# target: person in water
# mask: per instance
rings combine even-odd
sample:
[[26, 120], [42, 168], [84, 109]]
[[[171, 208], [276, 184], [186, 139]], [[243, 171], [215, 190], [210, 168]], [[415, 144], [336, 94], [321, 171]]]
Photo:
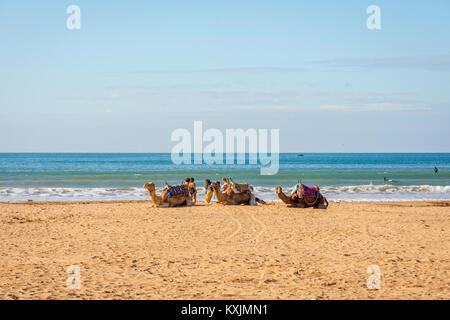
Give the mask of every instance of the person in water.
[[197, 194], [196, 185], [193, 177], [191, 177], [188, 184], [188, 188], [189, 194], [191, 198], [191, 199], [195, 204], [196, 202], [196, 198]]
[[434, 169], [434, 173], [437, 174], [438, 173], [438, 169], [435, 165]]

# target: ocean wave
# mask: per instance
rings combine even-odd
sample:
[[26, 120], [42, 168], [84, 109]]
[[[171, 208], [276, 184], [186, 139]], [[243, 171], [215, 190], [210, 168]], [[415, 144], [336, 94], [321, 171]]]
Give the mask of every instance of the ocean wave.
[[396, 186], [394, 185], [370, 185], [342, 186], [335, 187], [331, 186], [321, 188], [322, 192], [355, 193], [402, 193], [406, 192], [441, 193], [450, 193], [450, 186], [444, 186], [422, 185]]
[[[132, 188], [128, 187], [124, 188], [46, 188], [42, 187], [30, 188], [18, 188], [0, 187], [0, 201], [4, 202], [25, 201], [29, 200], [38, 201], [98, 201], [121, 200], [149, 200], [148, 192], [143, 188]], [[450, 186], [416, 185], [404, 186], [382, 185], [370, 185], [334, 186], [327, 186], [321, 187], [321, 192], [330, 200], [363, 201], [392, 201], [415, 200], [450, 200]], [[278, 200], [274, 187], [260, 186], [255, 186], [254, 191], [255, 195], [266, 200]], [[204, 200], [204, 188], [198, 187], [198, 195], [200, 200]], [[283, 187], [284, 193], [290, 193], [291, 187]], [[163, 188], [156, 188], [159, 195]]]
[[40, 201], [77, 201], [112, 200], [143, 200], [149, 197], [145, 188], [40, 188], [4, 188], [0, 188], [0, 201], [25, 201], [29, 200]]

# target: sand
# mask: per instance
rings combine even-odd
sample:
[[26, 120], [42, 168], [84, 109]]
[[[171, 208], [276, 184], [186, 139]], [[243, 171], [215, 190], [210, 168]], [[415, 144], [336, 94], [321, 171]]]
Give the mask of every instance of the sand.
[[[331, 203], [328, 210], [288, 208], [280, 203], [254, 207], [211, 205], [200, 203], [196, 207], [174, 208], [152, 208], [149, 201], [130, 201], [124, 202], [32, 203], [0, 203], [0, 298], [5, 299], [450, 299], [450, 273], [449, 242], [450, 202], [346, 203]], [[74, 264], [80, 268], [80, 289], [67, 289], [67, 268]], [[367, 270], [370, 265], [377, 265], [381, 270], [380, 289], [368, 289], [366, 281], [370, 275]]]

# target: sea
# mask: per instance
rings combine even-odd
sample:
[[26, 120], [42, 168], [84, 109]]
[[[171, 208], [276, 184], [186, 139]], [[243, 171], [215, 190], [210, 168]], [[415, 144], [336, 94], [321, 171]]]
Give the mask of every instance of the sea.
[[[421, 200], [450, 200], [450, 153], [280, 153], [279, 158], [279, 172], [274, 175], [261, 175], [260, 166], [253, 164], [216, 164], [212, 165], [202, 164], [177, 165], [172, 162], [170, 153], [0, 153], [0, 202], [35, 201], [100, 201], [123, 200], [149, 200], [149, 196], [143, 186], [146, 182], [153, 181], [160, 193], [165, 181], [171, 184], [179, 184], [187, 177], [194, 177], [198, 188], [198, 198], [204, 200], [203, 179], [219, 180], [223, 177], [232, 177], [235, 182], [248, 183], [253, 184], [256, 196], [266, 200], [278, 200], [274, 188], [280, 184], [288, 194], [300, 178], [305, 185], [319, 185], [322, 192], [327, 199], [338, 201], [398, 201]], [[436, 166], [439, 173], [433, 172]]]

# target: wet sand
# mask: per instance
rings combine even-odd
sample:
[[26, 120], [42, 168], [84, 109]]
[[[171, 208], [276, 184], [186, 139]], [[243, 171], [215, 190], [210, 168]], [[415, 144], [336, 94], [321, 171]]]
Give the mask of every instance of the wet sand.
[[[331, 202], [328, 210], [288, 208], [282, 203], [274, 203], [255, 207], [211, 205], [200, 203], [196, 207], [172, 208], [153, 208], [148, 201], [125, 201], [121, 202], [36, 203], [0, 203], [0, 299], [450, 299], [450, 202], [359, 203]], [[380, 289], [368, 289], [366, 283], [370, 274], [366, 272], [370, 265], [377, 265], [381, 270]], [[67, 289], [67, 282], [69, 275], [66, 271], [71, 264], [80, 268], [80, 289]]]

